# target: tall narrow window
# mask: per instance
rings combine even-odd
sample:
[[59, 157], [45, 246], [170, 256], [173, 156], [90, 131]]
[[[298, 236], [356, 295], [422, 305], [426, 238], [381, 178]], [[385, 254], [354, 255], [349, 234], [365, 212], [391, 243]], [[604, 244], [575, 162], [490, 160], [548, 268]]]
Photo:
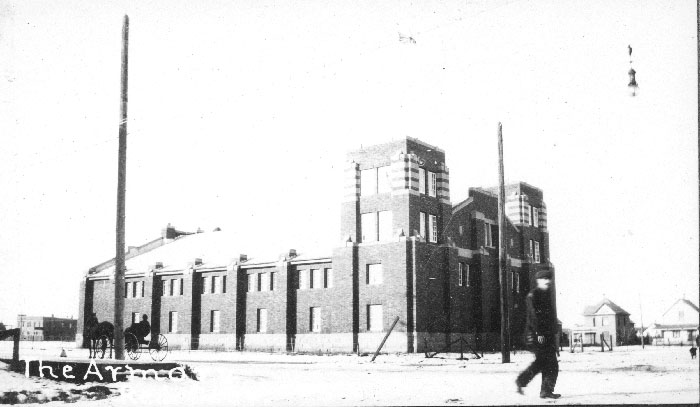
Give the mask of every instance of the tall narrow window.
[[276, 272], [270, 272], [270, 291], [274, 291], [275, 287], [275, 282]]
[[124, 298], [129, 298], [130, 288], [130, 284], [131, 283], [127, 282], [125, 284], [124, 294]]
[[535, 227], [539, 227], [539, 208], [534, 207], [530, 207], [532, 208], [532, 226]]
[[303, 270], [298, 270], [299, 289], [306, 289], [309, 287], [308, 276], [309, 272], [307, 268]]
[[267, 309], [261, 308], [257, 310], [257, 327], [256, 331], [259, 333], [263, 333], [267, 332]]
[[426, 176], [425, 171], [423, 168], [419, 168], [419, 176], [418, 174], [419, 180], [419, 193], [422, 194], [426, 194]]
[[270, 286], [269, 280], [270, 274], [268, 273], [261, 273], [260, 278], [261, 287], [260, 288], [261, 291], [268, 291]]
[[137, 286], [138, 282], [133, 282], [132, 285], [132, 298], [136, 298], [137, 296]]
[[493, 247], [493, 238], [492, 234], [491, 225], [488, 223], [484, 223], [484, 227], [485, 245], [487, 247]]
[[361, 196], [370, 196], [376, 194], [377, 188], [377, 168], [372, 168], [370, 169], [362, 170], [361, 173], [360, 188], [360, 192]]
[[184, 280], [185, 279], [181, 278], [179, 280], [179, 295], [184, 295]]
[[377, 168], [377, 193], [384, 193], [391, 192], [390, 166], [383, 166]]
[[382, 264], [367, 264], [367, 275], [366, 280], [368, 285], [377, 285], [383, 283], [383, 273]]
[[426, 223], [426, 213], [424, 212], [420, 212], [419, 217], [420, 215], [419, 232], [419, 233], [422, 238], [427, 240], [428, 236], [427, 234]]
[[321, 288], [322, 286], [321, 282], [322, 280], [322, 276], [319, 269], [311, 269], [310, 272], [310, 288], [315, 289]]
[[540, 263], [540, 246], [538, 241], [535, 241], [534, 244], [534, 253], [535, 263]]
[[169, 319], [168, 332], [171, 333], [176, 333], [178, 329], [178, 312], [174, 311], [170, 311], [172, 312], [169, 312]]
[[201, 294], [206, 294], [208, 291], [208, 278], [204, 276], [202, 276], [201, 281], [202, 282], [201, 287]]
[[324, 271], [324, 287], [327, 288], [332, 288], [333, 286], [333, 269], [331, 268], [325, 268]]
[[437, 216], [435, 215], [429, 215], [429, 230], [430, 228], [429, 237], [429, 241], [433, 243], [437, 243], [438, 239], [438, 233]]
[[361, 226], [362, 242], [373, 242], [377, 240], [377, 213], [375, 212], [361, 214]]
[[145, 296], [145, 283], [146, 282], [142, 281], [140, 283], [141, 291], [140, 289], [141, 293], [140, 296], [143, 297]]
[[222, 277], [222, 286], [221, 284], [222, 289], [222, 293], [226, 293], [227, 287], [227, 277], [228, 276], [224, 275]]
[[534, 242], [531, 238], [529, 241], [529, 248], [530, 250], [529, 257], [531, 261], [534, 261]]
[[256, 277], [257, 277], [257, 281], [256, 286], [257, 291], [262, 291], [263, 287], [263, 273], [258, 273]]
[[465, 282], [465, 276], [464, 263], [460, 262], [459, 264], [458, 262], [458, 286], [464, 286]]
[[475, 286], [476, 282], [476, 270], [472, 269], [471, 265], [467, 264], [466, 266], [467, 282], [467, 286], [470, 287]]
[[140, 322], [139, 313], [137, 312], [132, 312], [132, 324], [136, 324], [136, 323]]
[[255, 280], [255, 274], [247, 274], [247, 290], [248, 292], [252, 292], [253, 290]]
[[212, 310], [211, 312], [210, 325], [210, 332], [213, 333], [219, 333], [220, 331], [220, 311], [218, 310]]
[[379, 332], [383, 331], [383, 309], [382, 305], [371, 304], [367, 306], [367, 312], [368, 316], [367, 321], [367, 327], [368, 331], [373, 332]]
[[436, 197], [437, 195], [437, 186], [436, 173], [428, 171], [428, 195], [432, 197]]
[[391, 240], [392, 222], [392, 211], [378, 211], [378, 241], [387, 241]]
[[167, 296], [168, 294], [168, 280], [162, 280], [162, 296]]
[[175, 288], [175, 284], [176, 280], [174, 279], [170, 279], [169, 282], [169, 295], [172, 296], [176, 295]]
[[321, 307], [310, 307], [310, 332], [321, 332], [322, 324]]

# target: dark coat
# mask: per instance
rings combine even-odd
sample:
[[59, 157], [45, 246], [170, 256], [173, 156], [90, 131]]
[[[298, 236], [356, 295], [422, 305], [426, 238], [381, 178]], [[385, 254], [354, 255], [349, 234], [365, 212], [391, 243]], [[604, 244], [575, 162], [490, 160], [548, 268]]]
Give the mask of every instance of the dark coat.
[[545, 336], [545, 343], [550, 344], [554, 343], [554, 338], [557, 330], [556, 320], [551, 298], [551, 294], [549, 290], [543, 290], [535, 288], [526, 296], [527, 318], [525, 334], [526, 336], [525, 340], [526, 344], [531, 345], [537, 343], [537, 336]]

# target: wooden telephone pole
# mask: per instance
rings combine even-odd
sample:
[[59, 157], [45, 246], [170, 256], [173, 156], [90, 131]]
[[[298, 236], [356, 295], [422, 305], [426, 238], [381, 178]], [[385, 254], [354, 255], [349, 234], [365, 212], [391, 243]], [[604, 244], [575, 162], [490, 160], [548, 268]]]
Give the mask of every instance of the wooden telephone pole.
[[125, 198], [127, 129], [127, 113], [128, 65], [128, 49], [129, 17], [125, 14], [123, 23], [122, 36], [121, 68], [121, 91], [118, 160], [117, 220], [116, 231], [116, 239], [114, 309], [114, 337], [115, 359], [124, 361], [124, 329], [123, 325], [124, 303], [125, 246]]
[[505, 202], [504, 174], [503, 157], [502, 124], [499, 121], [498, 128], [499, 170], [498, 218], [499, 224], [499, 271], [500, 293], [501, 327], [501, 343], [502, 363], [510, 363], [510, 326], [508, 293], [506, 235]]

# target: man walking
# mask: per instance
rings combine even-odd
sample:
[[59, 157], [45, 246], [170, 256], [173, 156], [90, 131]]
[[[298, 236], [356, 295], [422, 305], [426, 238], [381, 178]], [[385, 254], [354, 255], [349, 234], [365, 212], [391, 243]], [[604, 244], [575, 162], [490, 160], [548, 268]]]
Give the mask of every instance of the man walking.
[[540, 398], [549, 399], [558, 399], [560, 394], [553, 393], [559, 370], [555, 337], [556, 333], [556, 320], [552, 303], [550, 290], [552, 275], [551, 270], [541, 270], [536, 273], [536, 281], [537, 285], [526, 297], [527, 310], [526, 343], [531, 347], [535, 354], [535, 359], [529, 367], [519, 374], [516, 380], [518, 394], [524, 394], [522, 388], [527, 386], [537, 373], [542, 373], [542, 381], [540, 393]]

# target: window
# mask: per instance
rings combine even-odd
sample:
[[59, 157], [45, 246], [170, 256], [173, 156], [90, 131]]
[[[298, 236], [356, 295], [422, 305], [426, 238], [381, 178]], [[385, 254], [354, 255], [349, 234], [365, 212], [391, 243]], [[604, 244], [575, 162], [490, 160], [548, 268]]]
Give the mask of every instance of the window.
[[299, 270], [298, 273], [299, 289], [305, 289], [309, 287], [308, 279], [308, 275], [309, 271], [307, 270]]
[[273, 291], [275, 287], [275, 280], [276, 272], [270, 272], [270, 283], [269, 288], [270, 286], [270, 291]]
[[132, 298], [136, 298], [138, 293], [137, 288], [138, 282], [133, 282], [132, 285]]
[[460, 262], [458, 265], [458, 286], [464, 286], [465, 282], [465, 277], [464, 272], [465, 272], [464, 268], [464, 263]]
[[372, 242], [377, 240], [377, 215], [374, 211], [370, 213], [365, 213], [361, 214], [361, 226], [362, 242]]
[[382, 193], [386, 193], [391, 192], [390, 166], [383, 166], [377, 168], [377, 193], [381, 194]]
[[462, 235], [463, 235], [464, 231], [463, 230], [463, 225], [459, 225], [459, 234]]
[[210, 332], [213, 333], [219, 333], [220, 331], [220, 311], [218, 310], [211, 310], [210, 313]]
[[488, 247], [494, 247], [493, 237], [491, 224], [487, 223], [484, 223], [485, 242], [485, 246]]
[[162, 280], [162, 296], [167, 296], [168, 290], [167, 291], [168, 285], [168, 281], [166, 280]]
[[169, 282], [169, 295], [172, 296], [176, 295], [175, 286], [176, 281], [175, 279], [171, 279]]
[[367, 264], [367, 276], [366, 280], [368, 285], [377, 285], [383, 283], [383, 273], [382, 264]]
[[370, 196], [376, 194], [377, 188], [377, 171], [375, 167], [370, 169], [362, 170], [361, 173], [361, 177], [360, 192], [361, 196]]
[[595, 328], [596, 324], [596, 317], [593, 317], [593, 325]]
[[217, 281], [218, 280], [217, 276], [212, 276], [211, 279], [211, 291], [209, 292], [213, 293], [211, 294], [216, 293]]
[[222, 277], [222, 293], [226, 293], [227, 287], [227, 277], [228, 276], [224, 275]]
[[534, 253], [535, 263], [540, 263], [540, 249], [539, 242], [535, 241], [534, 242]]
[[201, 278], [202, 283], [201, 288], [201, 294], [203, 294], [207, 293], [208, 289], [208, 281], [207, 277], [203, 276]]
[[247, 290], [248, 292], [252, 292], [253, 290], [253, 282], [254, 275], [252, 274], [247, 274]]
[[436, 177], [436, 173], [428, 171], [427, 173], [428, 175], [428, 195], [432, 197], [436, 197], [437, 184]]
[[181, 278], [179, 280], [179, 295], [184, 295], [184, 280], [185, 279]]
[[438, 239], [437, 220], [437, 216], [435, 215], [429, 215], [429, 242], [436, 243], [437, 243]]
[[267, 332], [267, 309], [261, 308], [257, 310], [257, 324], [256, 331], [259, 333], [263, 333]]
[[519, 289], [520, 283], [520, 277], [518, 273], [513, 271], [512, 273], [511, 271], [511, 285], [512, 291], [518, 293], [520, 292], [520, 287]]
[[268, 291], [270, 286], [269, 277], [269, 273], [261, 273], [258, 275], [259, 279], [259, 285], [258, 290], [261, 291]]
[[531, 261], [534, 259], [534, 242], [531, 238], [529, 241], [529, 246], [530, 250], [529, 257]]
[[609, 321], [607, 317], [602, 317], [602, 324], [603, 326], [607, 326], [609, 325]]
[[174, 311], [170, 311], [172, 312], [169, 312], [169, 319], [168, 332], [171, 333], [176, 333], [178, 329], [178, 312]]
[[419, 233], [422, 238], [427, 239], [426, 222], [426, 213], [424, 212], [420, 212], [420, 218]]
[[367, 318], [367, 327], [368, 331], [373, 332], [379, 332], [383, 331], [383, 310], [382, 305], [368, 305], [367, 308], [368, 317]]
[[258, 291], [262, 291], [263, 289], [263, 273], [257, 273], [256, 278], [256, 290]]
[[145, 283], [146, 282], [142, 281], [140, 283], [141, 288], [141, 292], [140, 296], [143, 297], [145, 296]]
[[310, 272], [310, 288], [315, 289], [317, 289], [322, 287], [321, 283], [322, 279], [322, 276], [319, 269], [311, 269]]
[[129, 298], [130, 288], [130, 283], [126, 282], [125, 285], [124, 298]]
[[680, 338], [680, 330], [676, 330], [672, 331], [673, 335], [672, 334], [673, 338]]
[[391, 240], [392, 234], [392, 211], [378, 211], [378, 241], [387, 241]]
[[533, 207], [531, 207], [532, 219], [532, 226], [535, 227], [539, 227], [539, 208]]
[[423, 168], [419, 168], [419, 193], [421, 194], [425, 194], [426, 192], [426, 176], [425, 171]]
[[132, 312], [132, 324], [134, 324], [138, 323], [140, 318], [139, 317], [139, 313], [135, 312]]
[[324, 271], [324, 288], [332, 288], [333, 286], [333, 269], [331, 268], [325, 268]]
[[476, 286], [477, 282], [477, 274], [476, 270], [472, 269], [470, 265], [466, 263], [467, 287]]
[[321, 332], [322, 322], [321, 311], [321, 307], [310, 307], [310, 332]]

